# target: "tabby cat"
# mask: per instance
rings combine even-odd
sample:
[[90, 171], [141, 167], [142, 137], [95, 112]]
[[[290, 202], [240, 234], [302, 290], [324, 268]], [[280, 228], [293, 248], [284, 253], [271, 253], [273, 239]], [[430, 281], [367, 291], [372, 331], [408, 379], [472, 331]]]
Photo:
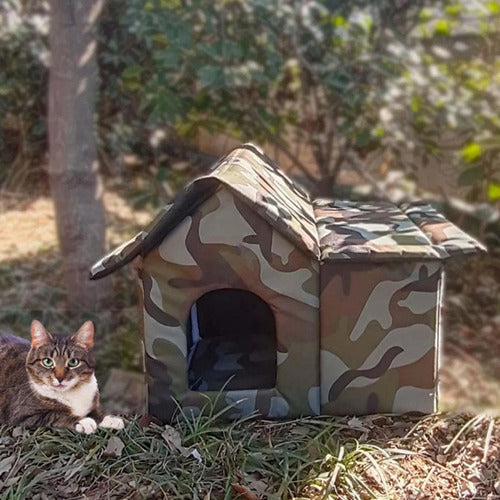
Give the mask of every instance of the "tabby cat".
[[34, 320], [31, 325], [31, 343], [21, 338], [9, 335], [0, 336], [0, 424], [23, 425], [34, 427], [64, 427], [88, 434], [93, 433], [98, 427], [122, 429], [124, 425], [120, 417], [105, 415], [100, 411], [98, 385], [94, 374], [95, 364], [92, 350], [93, 346], [94, 326], [91, 321], [86, 321], [74, 335], [51, 335], [39, 321]]

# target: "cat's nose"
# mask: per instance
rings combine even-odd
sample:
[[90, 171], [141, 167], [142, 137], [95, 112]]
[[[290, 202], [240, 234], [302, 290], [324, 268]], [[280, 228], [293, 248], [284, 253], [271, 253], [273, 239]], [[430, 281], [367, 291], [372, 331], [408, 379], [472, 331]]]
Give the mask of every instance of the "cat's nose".
[[59, 375], [55, 377], [58, 382], [61, 383], [62, 383], [63, 379], [64, 381], [64, 376]]

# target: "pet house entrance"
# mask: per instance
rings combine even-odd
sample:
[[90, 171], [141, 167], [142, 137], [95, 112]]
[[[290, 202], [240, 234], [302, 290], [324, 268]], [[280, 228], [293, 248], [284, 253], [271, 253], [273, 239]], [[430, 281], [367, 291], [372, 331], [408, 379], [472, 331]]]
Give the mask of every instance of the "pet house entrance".
[[269, 306], [261, 299], [251, 292], [237, 289], [222, 289], [209, 292], [199, 298], [191, 308], [188, 324], [188, 378], [190, 390], [202, 391], [237, 390], [272, 388], [276, 382], [276, 333], [275, 318]]

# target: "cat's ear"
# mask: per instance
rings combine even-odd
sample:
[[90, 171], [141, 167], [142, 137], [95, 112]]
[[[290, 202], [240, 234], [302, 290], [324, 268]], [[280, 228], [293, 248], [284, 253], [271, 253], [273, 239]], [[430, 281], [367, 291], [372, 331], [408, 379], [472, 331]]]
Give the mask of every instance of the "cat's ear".
[[94, 329], [94, 325], [92, 321], [86, 321], [80, 328], [72, 337], [72, 340], [77, 344], [87, 349], [91, 349], [93, 346]]
[[34, 319], [31, 324], [31, 345], [33, 348], [37, 348], [41, 346], [51, 342], [53, 339], [52, 335], [46, 330], [42, 323]]

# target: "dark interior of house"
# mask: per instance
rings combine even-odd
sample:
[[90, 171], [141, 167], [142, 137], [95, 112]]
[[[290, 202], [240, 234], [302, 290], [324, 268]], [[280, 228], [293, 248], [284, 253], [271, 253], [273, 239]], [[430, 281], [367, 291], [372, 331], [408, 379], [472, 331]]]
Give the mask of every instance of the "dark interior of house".
[[236, 289], [221, 289], [206, 293], [196, 301], [192, 308], [188, 324], [188, 374], [190, 390], [203, 391], [235, 390], [273, 388], [276, 382], [276, 352], [277, 348], [275, 318], [271, 309], [260, 297], [248, 291]]

